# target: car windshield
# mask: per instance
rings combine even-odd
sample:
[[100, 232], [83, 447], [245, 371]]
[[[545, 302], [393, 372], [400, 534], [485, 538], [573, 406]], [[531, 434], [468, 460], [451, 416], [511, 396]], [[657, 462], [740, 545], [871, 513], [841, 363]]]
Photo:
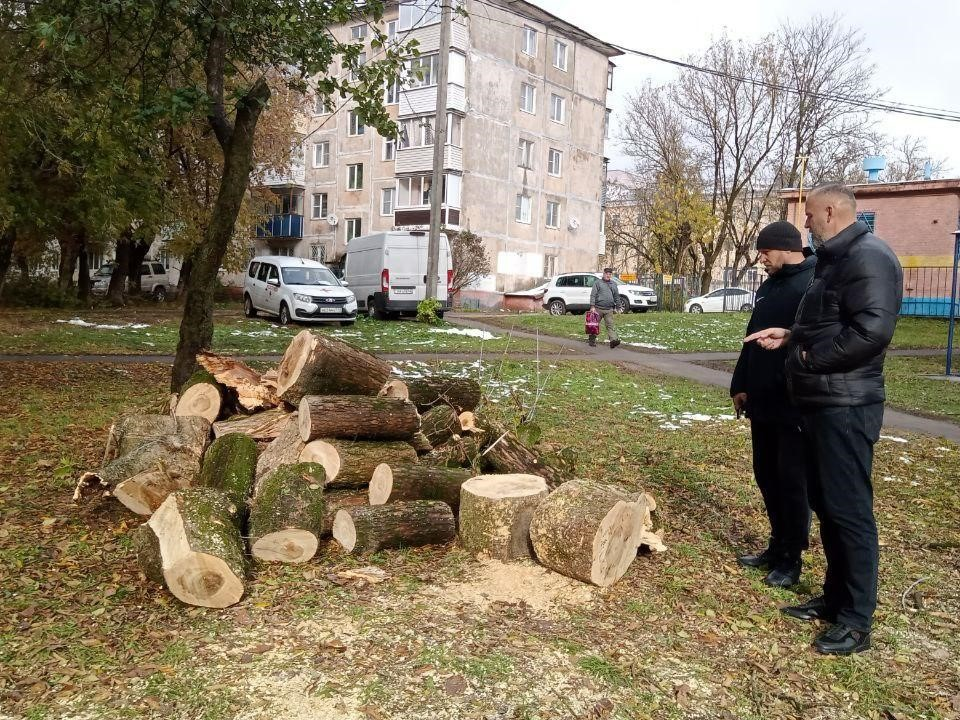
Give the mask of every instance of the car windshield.
[[322, 286], [339, 286], [340, 284], [331, 271], [326, 268], [298, 267], [281, 268], [284, 285], [291, 285]]
[[98, 269], [95, 274], [97, 276], [104, 276], [108, 277], [111, 276], [114, 268], [114, 266], [104, 264]]

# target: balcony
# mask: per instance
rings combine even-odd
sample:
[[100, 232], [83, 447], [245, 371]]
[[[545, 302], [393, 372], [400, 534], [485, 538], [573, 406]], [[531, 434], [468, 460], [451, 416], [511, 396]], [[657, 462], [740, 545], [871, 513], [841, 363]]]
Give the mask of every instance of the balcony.
[[[401, 91], [399, 99], [398, 115], [400, 118], [435, 113], [437, 102], [437, 85], [432, 85], [424, 87], [406, 89]], [[465, 113], [466, 109], [465, 89], [460, 84], [448, 83], [447, 108], [453, 110]]]
[[[396, 154], [395, 171], [396, 175], [431, 173], [433, 166], [433, 145], [416, 147], [398, 150]], [[451, 170], [459, 172], [463, 171], [462, 149], [448, 144], [444, 148], [443, 170]]]
[[303, 216], [299, 214], [288, 214], [266, 215], [263, 220], [256, 228], [256, 238], [303, 238]]
[[305, 188], [305, 169], [302, 162], [294, 162], [286, 173], [280, 174], [268, 170], [264, 173], [263, 182], [263, 186], [273, 188]]

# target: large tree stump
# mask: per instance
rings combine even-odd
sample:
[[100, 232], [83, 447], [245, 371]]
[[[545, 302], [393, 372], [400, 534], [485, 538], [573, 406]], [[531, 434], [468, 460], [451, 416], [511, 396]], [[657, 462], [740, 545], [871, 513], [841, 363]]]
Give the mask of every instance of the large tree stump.
[[389, 364], [367, 352], [347, 343], [304, 330], [295, 337], [287, 348], [278, 368], [277, 387], [278, 395], [286, 402], [296, 407], [306, 395], [328, 395], [335, 394], [376, 396], [391, 374], [392, 368]]
[[480, 461], [483, 468], [501, 473], [510, 473], [531, 474], [543, 477], [552, 489], [567, 479], [562, 472], [517, 438], [514, 433], [498, 423], [485, 420], [480, 424], [485, 434], [484, 442], [486, 447], [480, 454]]
[[325, 513], [322, 528], [322, 536], [327, 536], [331, 534], [336, 515], [340, 510], [360, 506], [369, 505], [367, 489], [344, 489], [324, 492], [325, 506]]
[[256, 468], [256, 476], [258, 480], [283, 465], [294, 464], [300, 461], [300, 454], [305, 444], [300, 437], [300, 431], [297, 412], [289, 415], [286, 423], [277, 436], [263, 451], [258, 458]]
[[320, 438], [402, 440], [409, 440], [419, 428], [420, 419], [414, 405], [401, 399], [352, 395], [307, 395], [301, 400], [299, 408], [300, 437], [305, 443]]
[[643, 496], [631, 496], [610, 487], [582, 480], [573, 480], [563, 484], [540, 504], [534, 515], [530, 528], [530, 534], [537, 560], [545, 566], [564, 575], [603, 587], [610, 585], [623, 576], [636, 556], [643, 532], [646, 503]]
[[421, 416], [421, 425], [420, 429], [432, 447], [441, 445], [455, 435], [459, 436], [462, 430], [457, 412], [448, 405], [440, 405], [429, 410]]
[[327, 478], [326, 489], [364, 488], [369, 484], [375, 469], [383, 463], [417, 463], [417, 453], [409, 443], [402, 441], [355, 441], [330, 439], [312, 441], [306, 444], [299, 455], [299, 462], [313, 462], [321, 464], [325, 469]]
[[212, 374], [205, 370], [198, 370], [183, 384], [173, 415], [180, 416], [202, 416], [211, 423], [217, 420], [224, 408], [224, 388], [216, 380]]
[[370, 554], [386, 549], [446, 543], [456, 535], [454, 515], [449, 505], [443, 502], [423, 500], [376, 506], [360, 506], [341, 509], [334, 518], [333, 537], [349, 552], [355, 554]]
[[325, 471], [321, 465], [313, 462], [282, 466], [258, 483], [257, 492], [251, 503], [249, 526], [251, 554], [261, 560], [300, 563], [309, 560], [316, 552], [322, 532], [325, 509], [324, 493]]
[[181, 436], [169, 435], [143, 445], [124, 455], [118, 457], [95, 473], [87, 473], [85, 477], [98, 477], [103, 484], [112, 488], [112, 494], [123, 504], [138, 515], [151, 515], [172, 491], [191, 486], [200, 470], [200, 455], [192, 445], [185, 443]]
[[238, 602], [243, 595], [246, 569], [243, 541], [238, 527], [239, 509], [226, 494], [213, 488], [198, 487], [177, 491], [168, 496], [147, 523], [158, 539], [164, 581], [169, 591], [184, 603], [204, 607], [223, 608]]
[[253, 439], [244, 434], [232, 433], [221, 437], [214, 441], [206, 451], [196, 484], [216, 488], [225, 492], [238, 507], [242, 508], [246, 505], [254, 480], [257, 461], [257, 446]]
[[369, 487], [369, 505], [375, 505], [412, 500], [437, 500], [445, 502], [455, 509], [459, 506], [461, 489], [462, 484], [473, 476], [471, 470], [404, 463], [383, 463], [374, 470]]
[[231, 389], [236, 395], [238, 405], [246, 411], [254, 412], [278, 406], [279, 401], [272, 387], [262, 381], [261, 375], [241, 361], [214, 353], [205, 351], [197, 354], [196, 358], [199, 365], [212, 374], [217, 382]]
[[279, 407], [251, 415], [235, 415], [226, 419], [213, 423], [213, 433], [216, 438], [229, 433], [243, 433], [258, 441], [270, 441], [276, 438], [287, 422], [291, 413], [285, 408]]
[[175, 435], [179, 437], [184, 445], [195, 447], [197, 454], [202, 454], [209, 441], [210, 422], [198, 416], [176, 417], [168, 415], [148, 414], [122, 416], [112, 424], [109, 430], [102, 465], [106, 465], [122, 455], [126, 455], [143, 445], [165, 436]]
[[407, 379], [403, 381], [406, 386], [409, 400], [415, 404], [421, 412], [440, 405], [447, 405], [454, 408], [459, 412], [466, 410], [472, 411], [476, 409], [481, 399], [481, 388], [477, 381], [469, 378], [465, 378], [442, 376], [430, 376], [430, 377]]
[[549, 492], [545, 480], [538, 476], [524, 474], [479, 475], [464, 482], [461, 489], [459, 521], [461, 545], [469, 552], [506, 562], [533, 556], [529, 535], [530, 522], [535, 510]]

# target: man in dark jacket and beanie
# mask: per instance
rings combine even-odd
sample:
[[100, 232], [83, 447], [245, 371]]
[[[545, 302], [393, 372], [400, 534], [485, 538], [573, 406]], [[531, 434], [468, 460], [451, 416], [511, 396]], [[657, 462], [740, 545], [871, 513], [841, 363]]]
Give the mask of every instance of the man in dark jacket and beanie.
[[821, 540], [828, 565], [822, 595], [796, 606], [782, 608], [785, 614], [803, 620], [825, 620], [833, 624], [813, 642], [818, 651], [827, 654], [848, 654], [869, 649], [873, 614], [877, 600], [879, 552], [871, 479], [874, 443], [879, 439], [885, 396], [883, 370], [886, 349], [892, 338], [902, 297], [902, 270], [895, 253], [856, 218], [856, 203], [852, 190], [842, 185], [827, 185], [810, 192], [805, 204], [806, 226], [811, 232], [818, 259], [813, 281], [804, 296], [792, 329], [771, 328], [748, 335], [743, 342], [756, 342], [767, 350], [787, 346], [786, 373], [790, 397], [800, 410], [805, 450], [808, 456], [808, 497], [820, 521]]
[[[801, 572], [801, 554], [808, 546], [810, 515], [806, 489], [806, 472], [799, 413], [788, 400], [784, 364], [787, 348], [767, 352], [755, 343], [744, 344], [733, 375], [730, 392], [737, 414], [745, 411], [751, 423], [754, 476], [762, 496], [770, 524], [769, 543], [764, 551], [737, 557], [742, 566], [770, 569], [763, 582], [771, 586], [788, 587], [797, 583]], [[761, 262], [769, 276], [756, 293], [753, 312], [747, 327], [747, 335], [762, 329], [792, 325], [801, 299], [813, 276], [816, 257], [804, 255], [801, 234], [790, 222], [779, 221], [766, 226], [759, 232], [756, 243]]]

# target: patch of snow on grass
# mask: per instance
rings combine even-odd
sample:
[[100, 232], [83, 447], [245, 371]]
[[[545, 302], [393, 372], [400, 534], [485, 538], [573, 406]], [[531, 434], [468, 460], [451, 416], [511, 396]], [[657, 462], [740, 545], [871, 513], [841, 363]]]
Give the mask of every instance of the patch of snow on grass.
[[447, 329], [439, 328], [431, 328], [430, 333], [440, 333], [473, 337], [484, 340], [491, 340], [496, 338], [495, 335], [487, 331], [471, 328], [451, 328]]
[[99, 324], [87, 322], [78, 317], [70, 320], [56, 320], [57, 323], [64, 323], [80, 327], [85, 327], [94, 329], [107, 330], [138, 329], [143, 329], [151, 326], [149, 324], [137, 323], [128, 323], [120, 325]]

